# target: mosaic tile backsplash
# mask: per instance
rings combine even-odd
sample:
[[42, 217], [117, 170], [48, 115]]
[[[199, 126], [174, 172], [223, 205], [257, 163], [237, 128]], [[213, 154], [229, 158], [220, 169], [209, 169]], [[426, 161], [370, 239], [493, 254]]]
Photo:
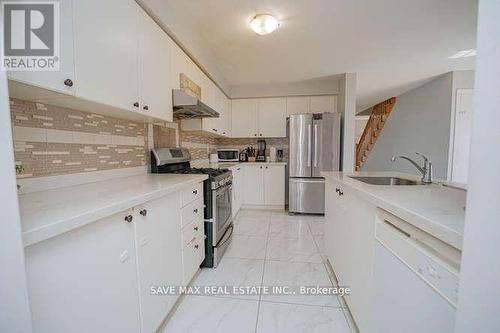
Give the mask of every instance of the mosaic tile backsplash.
[[146, 165], [148, 160], [147, 145], [147, 126], [141, 122], [135, 122], [81, 111], [15, 99], [11, 99], [10, 104], [15, 158], [16, 166], [22, 166], [22, 172], [18, 173], [18, 178], [25, 178], [51, 176], [74, 173], [115, 169], [142, 166]]
[[[16, 168], [22, 170], [16, 177], [27, 178], [51, 176], [143, 166], [149, 164], [149, 147], [184, 147], [188, 149], [193, 161], [208, 160], [210, 154], [216, 152], [217, 148], [237, 148], [241, 150], [249, 146], [257, 147], [257, 139], [219, 138], [206, 133], [193, 131], [179, 131], [179, 123], [167, 123], [149, 126], [150, 132], [148, 137], [148, 125], [142, 122], [137, 122], [81, 111], [11, 98], [10, 105]], [[288, 154], [288, 142], [286, 138], [267, 138], [268, 156], [270, 147], [283, 149], [285, 158]]]

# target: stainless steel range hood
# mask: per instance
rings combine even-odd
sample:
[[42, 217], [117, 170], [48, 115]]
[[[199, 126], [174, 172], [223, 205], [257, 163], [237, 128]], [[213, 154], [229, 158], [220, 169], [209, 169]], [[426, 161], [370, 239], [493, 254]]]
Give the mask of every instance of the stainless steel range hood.
[[218, 118], [220, 114], [207, 105], [199, 100], [198, 98], [190, 95], [184, 91], [180, 89], [174, 89], [172, 93], [173, 95], [173, 114], [174, 118], [181, 119], [206, 118]]

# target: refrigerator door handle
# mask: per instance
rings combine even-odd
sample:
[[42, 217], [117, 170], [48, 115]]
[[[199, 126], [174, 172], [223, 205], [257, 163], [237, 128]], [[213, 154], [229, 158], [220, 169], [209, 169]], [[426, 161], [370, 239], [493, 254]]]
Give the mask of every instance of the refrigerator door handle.
[[308, 148], [307, 167], [311, 167], [311, 162], [312, 138], [312, 127], [310, 123], [308, 126]]
[[318, 126], [316, 123], [314, 126], [314, 167], [317, 167], [318, 163], [317, 164], [318, 156]]

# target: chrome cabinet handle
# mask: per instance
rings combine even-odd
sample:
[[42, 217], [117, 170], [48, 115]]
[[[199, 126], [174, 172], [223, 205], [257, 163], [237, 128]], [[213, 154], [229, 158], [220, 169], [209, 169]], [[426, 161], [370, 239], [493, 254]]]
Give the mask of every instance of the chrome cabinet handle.
[[124, 220], [129, 223], [131, 223], [133, 221], [133, 217], [132, 215], [129, 215], [125, 216]]
[[67, 87], [72, 87], [73, 85], [73, 81], [71, 79], [67, 79], [65, 80], [64, 81], [64, 85], [69, 86]]
[[147, 215], [147, 211], [148, 210], [144, 209], [139, 212], [141, 214], [139, 215], [146, 216]]

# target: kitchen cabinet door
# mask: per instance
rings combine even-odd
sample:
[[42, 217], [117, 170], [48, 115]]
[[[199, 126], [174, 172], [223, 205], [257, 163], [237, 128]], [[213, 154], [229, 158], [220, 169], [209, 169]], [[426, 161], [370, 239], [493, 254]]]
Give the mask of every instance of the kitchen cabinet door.
[[330, 95], [326, 95], [328, 96], [311, 96], [310, 101], [310, 113], [315, 113], [336, 112], [337, 106], [336, 108], [337, 101], [336, 96]]
[[141, 10], [134, 0], [74, 0], [73, 11], [74, 20], [75, 92], [78, 97], [123, 109], [135, 111], [139, 111], [139, 68], [138, 45], [138, 10]]
[[264, 187], [265, 205], [284, 206], [285, 202], [285, 165], [270, 165], [265, 167], [264, 172]]
[[244, 187], [243, 180], [244, 176], [243, 172], [242, 167], [238, 166], [238, 167], [232, 169], [233, 177], [233, 194], [232, 211], [232, 215], [233, 219], [236, 216], [240, 209], [242, 205], [243, 201], [243, 185]]
[[[188, 63], [187, 56], [178, 45], [172, 42], [171, 65], [172, 76], [171, 77], [172, 82], [171, 83], [173, 89], [180, 89], [180, 74], [184, 73], [185, 75], [188, 71]], [[199, 85], [201, 83], [196, 83]], [[202, 91], [203, 94], [203, 88]]]
[[127, 223], [123, 218], [133, 213], [129, 211], [111, 216], [58, 236], [33, 245], [26, 248], [26, 267], [33, 327], [34, 332], [66, 333], [71, 332], [128, 332], [133, 333], [140, 332], [140, 320], [137, 277], [136, 254], [134, 242], [134, 223]]
[[244, 170], [244, 174], [243, 187], [244, 191], [243, 202], [246, 205], [264, 205], [264, 167], [257, 165], [245, 165]]
[[231, 101], [229, 98], [225, 97], [224, 98], [224, 108], [225, 120], [226, 136], [231, 137], [232, 135], [232, 118]]
[[139, 14], [141, 25], [140, 47], [141, 61], [141, 78], [140, 82], [141, 94], [141, 112], [157, 119], [171, 122], [173, 118], [171, 86], [171, 53], [172, 43], [170, 39], [166, 34], [144, 11], [140, 10]]
[[287, 116], [294, 114], [297, 114], [310, 113], [310, 97], [308, 96], [298, 96], [296, 97], [288, 97], [286, 98]]
[[8, 73], [9, 79], [59, 92], [70, 95], [74, 95], [74, 88], [68, 80], [75, 84], [73, 37], [73, 27], [72, 0], [59, 1], [60, 19], [60, 42], [59, 71], [16, 71]]
[[177, 193], [148, 202], [135, 208], [135, 237], [137, 253], [137, 261], [142, 319], [142, 332], [154, 332], [175, 303], [178, 296], [152, 295], [149, 289], [153, 286], [178, 286], [182, 284], [182, 254], [180, 212], [180, 195]]
[[232, 99], [232, 137], [243, 138], [253, 137], [257, 137], [258, 135], [257, 117], [258, 111], [258, 99]]
[[258, 114], [258, 119], [259, 137], [265, 137], [269, 138], [274, 137], [286, 137], [286, 98], [265, 98], [263, 99], [259, 99]]

